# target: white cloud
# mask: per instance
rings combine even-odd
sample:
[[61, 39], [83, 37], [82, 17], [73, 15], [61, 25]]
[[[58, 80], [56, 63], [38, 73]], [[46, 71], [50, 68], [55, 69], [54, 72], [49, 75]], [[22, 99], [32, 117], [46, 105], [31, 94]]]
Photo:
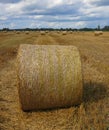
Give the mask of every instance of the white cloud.
[[28, 18], [39, 19], [45, 16], [41, 15], [37, 15], [35, 16], [28, 16]]
[[13, 28], [17, 25], [15, 23], [11, 23], [10, 26], [12, 28]]
[[2, 16], [1, 15], [0, 20], [7, 20], [7, 17], [6, 16]]
[[86, 26], [86, 23], [83, 21], [81, 21], [76, 23], [75, 22], [75, 27], [77, 28], [81, 27], [79, 28], [84, 27]]

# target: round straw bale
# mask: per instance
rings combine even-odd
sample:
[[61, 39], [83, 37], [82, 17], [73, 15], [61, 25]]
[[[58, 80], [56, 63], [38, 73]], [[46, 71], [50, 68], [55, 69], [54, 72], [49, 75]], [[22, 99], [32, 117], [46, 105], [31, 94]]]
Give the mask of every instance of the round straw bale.
[[24, 45], [20, 45], [18, 52], [17, 59], [17, 69], [18, 83], [19, 97], [21, 104], [22, 109], [25, 110], [32, 110], [45, 109], [52, 108], [67, 107], [80, 104], [82, 100], [82, 88], [83, 90], [82, 83], [82, 79], [81, 64], [79, 52], [77, 48], [73, 46], [69, 46], [51, 45], [36, 45], [22, 44]]
[[40, 32], [41, 35], [45, 35], [45, 32], [43, 31]]
[[49, 33], [49, 31], [45, 31], [45, 33]]
[[103, 31], [96, 31], [94, 32], [95, 36], [98, 36], [103, 34]]
[[63, 31], [62, 34], [62, 35], [66, 35], [67, 33], [67, 31]]
[[104, 34], [103, 33], [103, 31], [99, 31], [100, 35]]
[[25, 31], [25, 34], [29, 34], [29, 31]]
[[16, 31], [16, 34], [20, 34], [20, 31]]
[[70, 31], [69, 30], [69, 34], [72, 34], [74, 32]]

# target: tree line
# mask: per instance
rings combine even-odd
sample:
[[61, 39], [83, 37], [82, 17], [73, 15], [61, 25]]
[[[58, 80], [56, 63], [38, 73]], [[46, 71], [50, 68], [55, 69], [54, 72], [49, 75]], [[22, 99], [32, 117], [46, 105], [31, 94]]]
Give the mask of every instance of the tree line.
[[78, 29], [74, 28], [56, 28], [58, 29], [50, 28], [30, 28], [16, 29], [12, 29], [6, 28], [0, 29], [0, 31], [98, 31], [96, 30], [103, 31], [109, 31], [109, 26], [105, 26], [102, 28], [100, 28], [99, 24], [97, 28], [82, 28]]

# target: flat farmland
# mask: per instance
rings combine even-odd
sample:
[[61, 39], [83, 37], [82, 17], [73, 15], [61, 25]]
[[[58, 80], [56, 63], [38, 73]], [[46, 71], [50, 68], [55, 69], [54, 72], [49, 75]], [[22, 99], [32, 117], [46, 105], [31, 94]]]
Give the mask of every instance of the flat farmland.
[[[97, 36], [94, 35], [94, 32], [67, 32], [63, 36], [63, 33], [54, 31], [52, 32], [47, 32], [42, 35], [40, 32], [31, 32], [31, 31], [27, 34], [24, 32], [19, 32], [19, 35], [15, 32], [0, 32], [0, 130], [106, 130], [109, 126], [109, 32], [103, 32], [103, 35]], [[17, 88], [16, 63], [17, 50], [18, 50], [20, 44], [56, 45], [67, 45], [65, 46], [72, 45], [77, 46], [80, 52], [82, 65], [83, 83], [83, 101], [81, 105], [68, 108], [55, 109], [43, 111], [37, 111], [23, 112], [20, 107], [18, 92]]]

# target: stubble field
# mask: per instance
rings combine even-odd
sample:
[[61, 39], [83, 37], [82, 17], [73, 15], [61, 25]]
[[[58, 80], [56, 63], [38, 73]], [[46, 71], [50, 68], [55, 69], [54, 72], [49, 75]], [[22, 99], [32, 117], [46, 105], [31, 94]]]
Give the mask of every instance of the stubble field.
[[[5, 33], [0, 31], [0, 130], [105, 130], [109, 129], [109, 32], [104, 32], [103, 35], [98, 36], [94, 36], [94, 32], [75, 32], [71, 33], [67, 32], [67, 34], [63, 36], [62, 32], [48, 32], [42, 36], [39, 32], [29, 32], [29, 34], [25, 34], [25, 32], [20, 32], [20, 34], [16, 34], [15, 32], [9, 32]], [[18, 93], [17, 88], [16, 63], [16, 57], [18, 48], [20, 44], [26, 44], [53, 45], [57, 44], [62, 45], [74, 45], [78, 47], [81, 55], [82, 66], [83, 76], [83, 85], [84, 89], [83, 94], [83, 101], [81, 105], [73, 107], [67, 108], [56, 109], [43, 111], [37, 111], [23, 112], [20, 107]]]

